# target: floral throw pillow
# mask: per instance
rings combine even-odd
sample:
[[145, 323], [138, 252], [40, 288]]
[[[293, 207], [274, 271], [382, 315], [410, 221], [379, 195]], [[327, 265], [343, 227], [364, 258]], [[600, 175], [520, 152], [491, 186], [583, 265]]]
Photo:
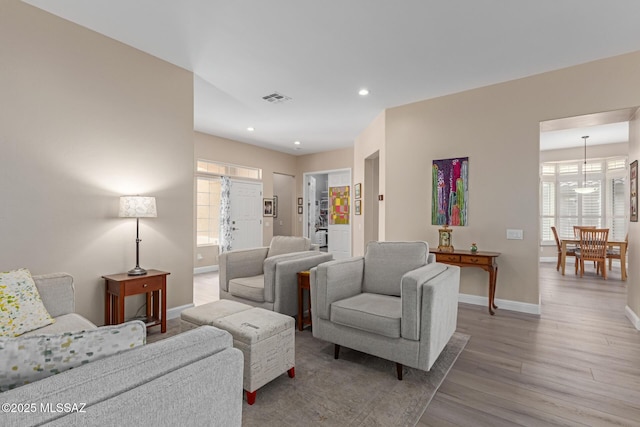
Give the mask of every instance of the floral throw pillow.
[[28, 269], [22, 269], [0, 273], [0, 337], [15, 337], [55, 322], [46, 309], [41, 299], [40, 295]]
[[117, 325], [106, 326], [84, 331], [10, 338], [0, 338], [0, 393], [80, 366], [145, 344], [146, 340], [146, 325], [142, 322], [137, 320]]

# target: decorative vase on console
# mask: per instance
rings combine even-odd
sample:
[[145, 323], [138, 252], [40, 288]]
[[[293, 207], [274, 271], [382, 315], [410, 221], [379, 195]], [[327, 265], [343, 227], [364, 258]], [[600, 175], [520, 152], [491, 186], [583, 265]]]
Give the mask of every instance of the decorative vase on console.
[[478, 247], [477, 247], [476, 243], [472, 243], [470, 249], [471, 252], [476, 253], [478, 251]]

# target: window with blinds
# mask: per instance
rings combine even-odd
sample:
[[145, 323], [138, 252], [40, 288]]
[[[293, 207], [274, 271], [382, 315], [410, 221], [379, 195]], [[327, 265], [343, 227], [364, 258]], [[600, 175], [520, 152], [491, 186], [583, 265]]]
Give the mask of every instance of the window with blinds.
[[[585, 165], [583, 161], [561, 162], [549, 162], [541, 164], [540, 189], [540, 235], [541, 244], [555, 244], [550, 227], [555, 225], [561, 237], [573, 236], [573, 226], [578, 225], [591, 225], [600, 228], [610, 228], [610, 240], [624, 240], [626, 235], [628, 205], [627, 158], [609, 158], [607, 159], [591, 159]], [[573, 190], [584, 185], [596, 188], [595, 192], [587, 194], [578, 194]], [[584, 171], [588, 173], [584, 183]]]
[[202, 246], [217, 245], [219, 242], [220, 187], [220, 178], [212, 178], [198, 177], [196, 180], [196, 240], [197, 246]]

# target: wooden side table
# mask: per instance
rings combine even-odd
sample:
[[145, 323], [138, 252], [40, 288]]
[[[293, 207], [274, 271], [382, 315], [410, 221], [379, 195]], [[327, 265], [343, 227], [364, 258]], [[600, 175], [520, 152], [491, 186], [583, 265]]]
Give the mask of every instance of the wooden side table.
[[[297, 273], [298, 283], [298, 330], [303, 332], [304, 326], [312, 324], [311, 315], [311, 304], [310, 281], [310, 271], [303, 271]], [[303, 290], [308, 290], [308, 316], [304, 316], [304, 299]]]
[[119, 324], [124, 322], [124, 302], [126, 296], [134, 295], [146, 293], [146, 322], [147, 328], [161, 324], [161, 333], [166, 333], [166, 277], [171, 273], [155, 270], [148, 270], [147, 274], [143, 276], [130, 276], [126, 273], [122, 273], [102, 276], [105, 281], [105, 325]]
[[481, 251], [473, 252], [466, 250], [456, 250], [452, 252], [441, 252], [435, 249], [430, 249], [430, 253], [435, 254], [436, 262], [444, 263], [454, 265], [461, 267], [475, 267], [483, 269], [489, 273], [488, 294], [488, 310], [491, 315], [495, 314], [494, 309], [499, 309], [495, 303], [495, 297], [498, 268], [496, 260], [501, 253], [495, 252]]

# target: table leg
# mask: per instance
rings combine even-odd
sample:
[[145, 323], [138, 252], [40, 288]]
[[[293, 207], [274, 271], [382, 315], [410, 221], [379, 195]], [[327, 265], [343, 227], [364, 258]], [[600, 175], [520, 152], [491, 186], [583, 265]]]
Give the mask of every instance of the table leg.
[[564, 277], [565, 274], [566, 252], [566, 242], [564, 241], [562, 241], [561, 246], [561, 272]]
[[302, 282], [301, 276], [298, 276], [298, 320], [297, 318], [298, 324], [298, 329], [299, 331], [303, 331], [303, 292], [302, 285], [301, 280]]
[[111, 296], [109, 292], [108, 291], [108, 281], [105, 281], [105, 325], [111, 325]]
[[499, 308], [495, 304], [493, 300], [495, 298], [496, 290], [496, 281], [495, 276], [496, 274], [494, 266], [490, 266], [487, 270], [489, 273], [489, 314], [493, 315], [496, 313], [492, 310], [495, 308]]
[[621, 279], [625, 282], [627, 278], [626, 265], [626, 245], [620, 245], [620, 257], [621, 275]]
[[498, 309], [498, 307], [495, 303], [495, 295], [497, 284], [498, 267], [496, 264], [493, 268], [493, 287], [492, 302], [492, 306], [494, 309]]
[[157, 310], [163, 312], [158, 314], [161, 315], [161, 333], [165, 333], [167, 328], [166, 323], [166, 316], [167, 307], [166, 300], [166, 278], [165, 276], [163, 285], [161, 291], [160, 290], [161, 296], [161, 308], [157, 308], [159, 309]]
[[146, 315], [147, 319], [149, 319], [153, 317], [157, 312], [157, 310], [152, 310], [152, 304], [151, 306], [152, 300], [152, 292], [147, 292], [145, 295], [146, 299]]
[[121, 324], [124, 323], [125, 311], [124, 307], [125, 307], [124, 301], [125, 302], [124, 290], [122, 289], [122, 285], [120, 285], [120, 289], [118, 297], [118, 309], [117, 324]]

